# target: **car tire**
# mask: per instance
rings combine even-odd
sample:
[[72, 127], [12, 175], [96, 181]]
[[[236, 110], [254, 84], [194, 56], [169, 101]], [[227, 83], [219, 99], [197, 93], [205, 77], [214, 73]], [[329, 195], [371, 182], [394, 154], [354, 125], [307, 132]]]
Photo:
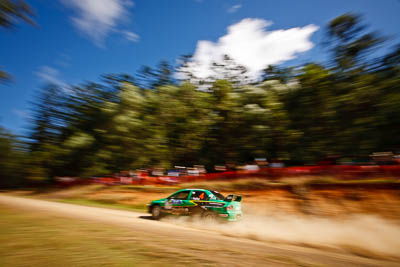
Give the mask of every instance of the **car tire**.
[[202, 220], [209, 222], [215, 222], [217, 218], [217, 216], [214, 212], [210, 211], [204, 211], [201, 216]]
[[158, 220], [162, 217], [162, 213], [161, 208], [159, 205], [154, 205], [152, 208], [152, 217], [154, 220]]

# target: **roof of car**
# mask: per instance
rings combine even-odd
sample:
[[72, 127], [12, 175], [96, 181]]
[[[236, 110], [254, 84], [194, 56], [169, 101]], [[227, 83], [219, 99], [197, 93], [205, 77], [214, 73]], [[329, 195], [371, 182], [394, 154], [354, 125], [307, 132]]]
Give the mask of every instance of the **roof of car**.
[[207, 189], [193, 188], [190, 188], [186, 189], [182, 189], [185, 190], [198, 190], [209, 191], [211, 191]]
[[181, 189], [175, 192], [178, 192], [188, 190], [193, 190], [206, 191], [210, 192], [213, 191], [208, 189], [194, 188], [188, 188], [184, 189]]

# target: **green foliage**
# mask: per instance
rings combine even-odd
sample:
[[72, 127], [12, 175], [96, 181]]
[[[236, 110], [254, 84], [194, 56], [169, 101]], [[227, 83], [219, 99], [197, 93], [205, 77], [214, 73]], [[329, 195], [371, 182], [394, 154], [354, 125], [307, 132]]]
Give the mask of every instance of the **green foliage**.
[[369, 52], [384, 41], [384, 38], [380, 37], [376, 32], [365, 32], [366, 26], [361, 23], [361, 17], [358, 15], [348, 13], [340, 16], [334, 19], [329, 23], [327, 31], [329, 39], [334, 56], [334, 61], [338, 69], [345, 72], [353, 69], [357, 67], [359, 71], [364, 69], [368, 64], [367, 60], [368, 58], [366, 53]]
[[26, 169], [26, 162], [27, 160], [25, 151], [22, 143], [16, 139], [16, 137], [7, 132], [0, 127], [0, 188], [5, 187], [9, 187], [20, 186], [24, 182], [24, 178]]
[[[226, 56], [223, 63], [214, 65], [215, 76], [201, 81], [188, 72], [190, 68], [183, 69], [186, 81], [176, 82], [172, 75], [172, 67], [164, 61], [155, 69], [144, 67], [135, 77], [125, 74], [104, 76], [103, 83], [88, 83], [66, 89], [53, 85], [44, 87], [36, 102], [27, 166], [29, 177], [36, 179], [50, 179], [56, 176], [93, 176], [146, 167], [161, 167], [168, 168], [178, 165], [204, 164], [209, 169], [216, 164], [245, 163], [257, 157], [285, 160], [298, 164], [314, 163], [329, 155], [364, 156], [376, 151], [387, 151], [400, 152], [400, 53], [399, 46], [381, 58], [372, 58], [367, 52], [378, 48], [382, 40], [377, 34], [368, 32], [360, 23], [360, 18], [349, 13], [331, 21], [328, 27], [328, 34], [333, 57], [329, 64], [310, 63], [298, 68], [280, 68], [272, 66], [265, 69], [261, 80], [257, 82], [248, 81], [245, 69]], [[4, 156], [0, 164], [5, 167], [0, 170], [9, 174], [20, 154], [15, 151], [15, 138], [2, 136], [1, 143]]]
[[21, 0], [1, 0], [0, 3], [0, 26], [3, 27], [11, 27], [15, 26], [16, 20], [19, 19], [23, 20], [31, 24], [34, 24], [32, 17], [34, 14], [31, 8], [25, 1]]

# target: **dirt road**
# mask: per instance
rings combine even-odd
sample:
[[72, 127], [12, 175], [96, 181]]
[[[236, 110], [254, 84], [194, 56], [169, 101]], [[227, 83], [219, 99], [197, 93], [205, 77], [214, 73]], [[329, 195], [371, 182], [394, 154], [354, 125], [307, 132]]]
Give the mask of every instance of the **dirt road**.
[[223, 232], [201, 229], [195, 228], [170, 221], [156, 221], [150, 220], [148, 214], [135, 212], [83, 206], [32, 199], [23, 198], [6, 195], [0, 195], [0, 204], [15, 208], [19, 212], [26, 210], [43, 211], [58, 216], [67, 217], [76, 220], [92, 220], [125, 228], [150, 242], [157, 243], [157, 239], [162, 241], [163, 246], [168, 245], [165, 250], [172, 251], [186, 251], [192, 253], [197, 253], [199, 257], [203, 257], [212, 260], [217, 265], [241, 266], [245, 264], [249, 266], [263, 265], [268, 266], [307, 266], [311, 265], [324, 266], [347, 266], [351, 265], [362, 266], [400, 266], [399, 262], [394, 259], [361, 257], [340, 249], [329, 249], [305, 247], [285, 244], [265, 242], [232, 236]]

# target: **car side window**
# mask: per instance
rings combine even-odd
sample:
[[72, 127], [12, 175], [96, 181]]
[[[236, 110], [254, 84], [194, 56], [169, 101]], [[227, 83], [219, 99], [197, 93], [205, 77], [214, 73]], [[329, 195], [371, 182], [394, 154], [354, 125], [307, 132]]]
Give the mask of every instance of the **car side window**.
[[209, 199], [209, 197], [207, 193], [203, 191], [194, 190], [193, 192], [192, 190], [191, 198], [189, 199], [194, 200], [204, 200], [204, 201]]
[[186, 200], [188, 197], [190, 191], [184, 191], [180, 192], [171, 196], [170, 198], [173, 199]]

